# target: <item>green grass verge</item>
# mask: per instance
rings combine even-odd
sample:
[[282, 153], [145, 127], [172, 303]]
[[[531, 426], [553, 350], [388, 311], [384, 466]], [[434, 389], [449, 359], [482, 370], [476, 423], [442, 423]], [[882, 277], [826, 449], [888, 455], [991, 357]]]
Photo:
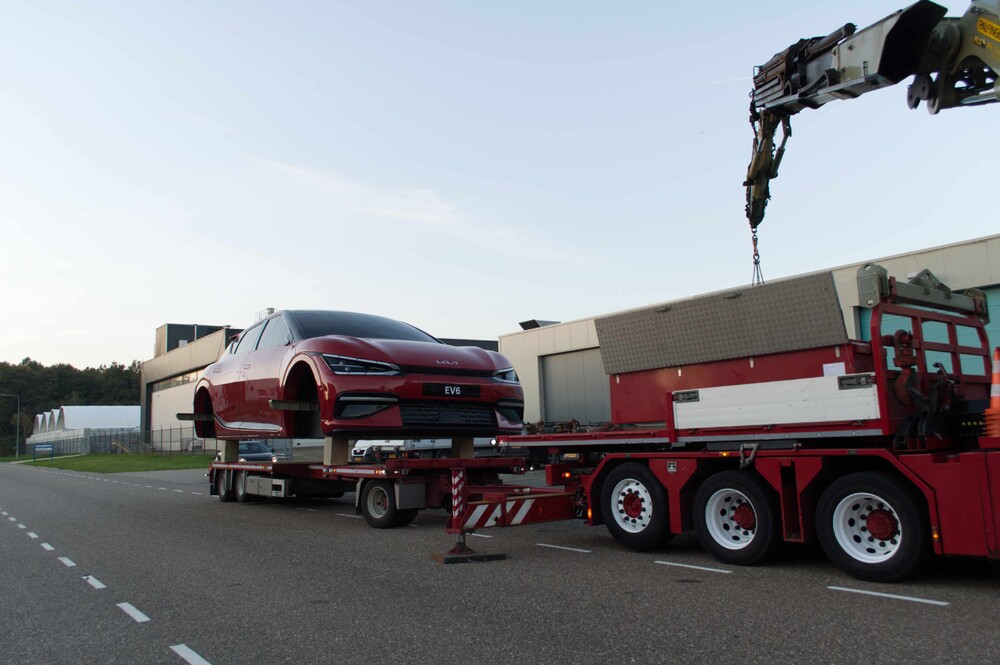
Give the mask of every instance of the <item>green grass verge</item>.
[[186, 469], [207, 469], [210, 462], [214, 459], [214, 455], [188, 455], [122, 454], [92, 454], [73, 457], [65, 457], [26, 463], [34, 466], [56, 468], [67, 470], [96, 473], [115, 473]]

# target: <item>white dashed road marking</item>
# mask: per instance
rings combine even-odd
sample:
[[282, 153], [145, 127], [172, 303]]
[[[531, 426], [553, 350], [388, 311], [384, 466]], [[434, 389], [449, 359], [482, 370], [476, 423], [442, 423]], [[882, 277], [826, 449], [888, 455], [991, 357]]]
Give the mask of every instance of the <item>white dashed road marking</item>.
[[150, 618], [129, 603], [120, 603], [116, 605], [137, 622], [141, 623], [150, 621]]
[[174, 652], [184, 660], [191, 665], [212, 665], [207, 661], [187, 646], [183, 644], [179, 644], [170, 647]]
[[362, 519], [362, 516], [358, 515], [339, 513], [336, 514], [339, 516], [355, 519]]
[[73, 561], [66, 557], [59, 557], [58, 560], [68, 567], [75, 567], [76, 565]]
[[831, 590], [847, 592], [905, 601], [914, 602], [939, 606], [948, 606], [949, 602], [900, 595], [849, 588], [836, 586], [828, 586], [827, 588]]
[[694, 565], [663, 561], [656, 561], [653, 563], [663, 565], [698, 570], [709, 572], [713, 572], [725, 574], [729, 574], [734, 571], [731, 570]]
[[28, 532], [27, 534], [30, 538], [35, 539], [39, 538], [38, 537], [38, 535], [33, 532]]
[[20, 529], [26, 529], [26, 527], [24, 524], [18, 523], [17, 526]]
[[84, 576], [83, 579], [90, 585], [95, 589], [105, 589], [107, 586], [100, 582], [96, 577], [90, 576]]
[[41, 547], [47, 551], [52, 551], [56, 548], [47, 543], [43, 543], [42, 542]]
[[542, 543], [536, 543], [537, 546], [548, 548], [561, 550], [574, 552], [579, 553], [591, 553], [591, 550], [575, 548], [554, 545]]

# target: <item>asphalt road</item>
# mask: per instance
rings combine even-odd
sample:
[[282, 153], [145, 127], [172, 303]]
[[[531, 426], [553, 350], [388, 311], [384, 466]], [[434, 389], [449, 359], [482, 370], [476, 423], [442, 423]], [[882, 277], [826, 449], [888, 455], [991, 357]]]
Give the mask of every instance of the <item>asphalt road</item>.
[[[622, 663], [927, 662], [994, 663], [1000, 661], [996, 624], [1000, 611], [1000, 568], [980, 561], [943, 561], [907, 584], [865, 584], [837, 572], [816, 549], [793, 548], [773, 565], [750, 569], [721, 565], [702, 552], [691, 537], [678, 538], [658, 553], [635, 553], [618, 546], [604, 530], [574, 522], [489, 530], [468, 542], [480, 551], [507, 553], [506, 561], [442, 566], [429, 555], [450, 548], [443, 511], [424, 511], [410, 527], [375, 531], [354, 515], [352, 499], [225, 504], [210, 496], [201, 470], [99, 476], [5, 464], [0, 465], [0, 661], [7, 663], [442, 663]], [[889, 593], [900, 598], [868, 595], [861, 592]]]

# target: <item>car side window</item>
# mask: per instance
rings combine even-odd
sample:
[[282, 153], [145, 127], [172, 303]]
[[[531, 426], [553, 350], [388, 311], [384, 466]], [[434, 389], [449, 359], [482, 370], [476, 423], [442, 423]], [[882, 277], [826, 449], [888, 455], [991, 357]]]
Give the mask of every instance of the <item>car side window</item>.
[[289, 338], [288, 326], [285, 322], [283, 317], [279, 315], [269, 319], [257, 347], [259, 349], [274, 347], [284, 346]]
[[264, 327], [263, 324], [258, 324], [245, 332], [239, 341], [235, 352], [239, 353], [253, 351], [261, 334]]

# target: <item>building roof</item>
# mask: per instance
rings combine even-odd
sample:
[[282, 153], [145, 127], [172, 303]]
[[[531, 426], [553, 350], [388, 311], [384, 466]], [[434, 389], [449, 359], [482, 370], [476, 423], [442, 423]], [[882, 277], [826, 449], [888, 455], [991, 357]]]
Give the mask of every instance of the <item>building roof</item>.
[[35, 416], [35, 434], [57, 431], [91, 429], [113, 429], [138, 428], [140, 419], [140, 406], [63, 406]]

